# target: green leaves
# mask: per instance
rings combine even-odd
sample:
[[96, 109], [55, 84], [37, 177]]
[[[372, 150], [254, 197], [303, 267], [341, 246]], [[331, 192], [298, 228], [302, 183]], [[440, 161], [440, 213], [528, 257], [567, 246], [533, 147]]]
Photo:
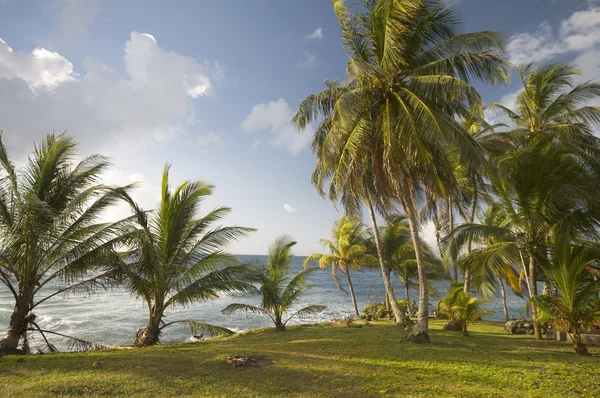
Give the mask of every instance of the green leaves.
[[223, 314], [232, 314], [238, 312], [252, 313], [266, 315], [273, 321], [278, 330], [284, 330], [287, 322], [294, 316], [312, 315], [325, 309], [327, 307], [316, 305], [307, 307], [294, 313], [284, 322], [283, 317], [305, 292], [315, 287], [306, 283], [306, 278], [317, 269], [305, 269], [291, 277], [291, 263], [293, 255], [291, 249], [296, 243], [289, 235], [281, 235], [275, 239], [269, 248], [269, 254], [267, 260], [267, 264], [258, 270], [259, 274], [257, 275], [260, 285], [261, 307], [238, 303], [231, 304], [222, 311]]
[[[226, 207], [219, 207], [199, 218], [198, 213], [203, 200], [213, 193], [213, 186], [203, 181], [185, 181], [174, 189], [170, 188], [169, 175], [170, 165], [166, 165], [162, 175], [161, 201], [156, 211], [145, 212], [127, 195], [122, 195], [130, 205], [137, 225], [127, 236], [128, 255], [120, 265], [121, 275], [131, 293], [145, 300], [149, 311], [150, 322], [159, 323], [166, 309], [173, 306], [187, 306], [194, 302], [216, 298], [223, 293], [253, 293], [257, 291], [253, 284], [260, 280], [255, 270], [240, 264], [238, 258], [225, 252], [228, 245], [255, 230], [236, 226], [213, 226], [228, 214], [230, 209]], [[224, 329], [194, 321], [174, 321], [162, 326], [161, 330], [174, 323], [187, 322], [190, 327], [212, 334], [231, 332]]]

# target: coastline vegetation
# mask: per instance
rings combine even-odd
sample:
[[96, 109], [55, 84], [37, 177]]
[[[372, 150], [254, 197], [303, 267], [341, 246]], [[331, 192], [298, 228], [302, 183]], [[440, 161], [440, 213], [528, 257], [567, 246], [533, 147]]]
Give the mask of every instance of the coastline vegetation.
[[[158, 209], [142, 210], [129, 195], [136, 186], [106, 186], [100, 183], [108, 159], [94, 154], [78, 162], [74, 138], [49, 133], [18, 170], [10, 159], [0, 134], [0, 283], [14, 295], [14, 308], [9, 327], [0, 341], [0, 395], [395, 395], [525, 396], [599, 394], [596, 351], [583, 344], [582, 332], [600, 328], [600, 139], [593, 134], [600, 123], [600, 108], [588, 104], [600, 97], [600, 83], [578, 82], [579, 69], [575, 64], [523, 65], [516, 68], [523, 88], [511, 108], [501, 104], [485, 105], [474, 84], [506, 85], [510, 79], [511, 66], [503, 56], [505, 38], [501, 32], [462, 32], [453, 7], [437, 0], [366, 0], [361, 7], [348, 7], [343, 0], [332, 0], [349, 60], [346, 69], [347, 81], [325, 81], [325, 90], [305, 97], [292, 121], [298, 130], [318, 124], [312, 143], [316, 161], [311, 183], [345, 213], [333, 227], [331, 240], [321, 240], [329, 253], [315, 253], [306, 259], [305, 266], [317, 262], [321, 269], [331, 267], [334, 283], [341, 288], [338, 271], [345, 276], [356, 319], [360, 316], [350, 274], [364, 266], [380, 269], [386, 301], [370, 309], [394, 319], [389, 322], [348, 322], [346, 325], [289, 326], [286, 333], [274, 333], [271, 329], [179, 346], [14, 358], [10, 354], [32, 354], [30, 341], [35, 332], [45, 341], [45, 353], [58, 351], [51, 340], [52, 334], [71, 339], [71, 350], [92, 350], [104, 347], [46, 329], [36, 321], [35, 309], [40, 304], [63, 294], [87, 293], [120, 285], [147, 304], [148, 324], [140, 329], [133, 343], [138, 348], [159, 344], [162, 330], [176, 322], [212, 336], [230, 334], [225, 327], [205, 323], [201, 319], [163, 320], [165, 309], [238, 292], [260, 295], [261, 306], [230, 304], [222, 313], [242, 312], [266, 315], [274, 321], [275, 331], [286, 331], [286, 324], [295, 315], [312, 315], [326, 308], [318, 302], [293, 312], [298, 299], [311, 287], [305, 279], [317, 269], [307, 268], [292, 276], [291, 247], [296, 243], [288, 236], [280, 236], [270, 248], [267, 263], [260, 269], [241, 262], [227, 251], [227, 245], [253, 232], [253, 228], [217, 225], [231, 209], [220, 206], [200, 218], [200, 204], [215, 188], [203, 180], [186, 181], [172, 190], [169, 180], [169, 164], [164, 169]], [[500, 293], [507, 321], [506, 287], [528, 300], [535, 337], [504, 335], [499, 324], [481, 322], [483, 301], [489, 296]], [[429, 321], [433, 280], [448, 280], [451, 286], [436, 308], [463, 336], [438, 320]], [[273, 362], [257, 369], [231, 370], [223, 360], [230, 355], [263, 355]], [[555, 341], [540, 341], [546, 326], [569, 333], [576, 356]], [[130, 205], [131, 215], [116, 222], [100, 222], [102, 213], [120, 201]], [[419, 234], [430, 221], [436, 228], [437, 248], [428, 247]], [[485, 111], [504, 112], [511, 124], [489, 125]], [[391, 280], [395, 274], [404, 286], [405, 302], [399, 300]], [[40, 289], [59, 280], [65, 286], [41, 298]], [[417, 311], [410, 306], [409, 287], [418, 286]]]

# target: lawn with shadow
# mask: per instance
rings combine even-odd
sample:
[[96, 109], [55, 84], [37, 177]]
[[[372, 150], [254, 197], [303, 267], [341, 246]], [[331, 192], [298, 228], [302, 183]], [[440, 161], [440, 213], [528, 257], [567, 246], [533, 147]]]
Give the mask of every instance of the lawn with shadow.
[[[419, 345], [401, 342], [406, 332], [390, 323], [380, 322], [354, 327], [327, 324], [290, 327], [284, 334], [267, 329], [201, 342], [136, 349], [116, 349], [83, 353], [37, 355], [26, 357], [10, 356], [0, 357], [0, 397], [71, 396], [125, 396], [129, 397], [206, 396], [244, 397], [249, 396], [398, 396], [525, 397], [600, 396], [600, 348], [591, 348], [592, 355], [587, 357], [576, 356], [568, 344], [536, 340], [529, 336], [513, 336], [505, 334], [501, 324], [482, 322], [473, 326], [469, 338], [457, 332], [442, 331], [442, 322], [434, 321], [431, 325], [431, 344]], [[244, 356], [265, 357], [273, 362], [268, 366], [234, 368], [225, 361], [228, 356]]]

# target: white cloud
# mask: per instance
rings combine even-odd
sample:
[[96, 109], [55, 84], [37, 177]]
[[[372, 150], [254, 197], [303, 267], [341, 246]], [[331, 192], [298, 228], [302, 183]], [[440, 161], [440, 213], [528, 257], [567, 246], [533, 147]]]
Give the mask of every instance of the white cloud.
[[323, 37], [323, 29], [320, 27], [319, 27], [316, 29], [310, 34], [305, 35], [305, 38], [311, 40], [317, 40], [322, 41]]
[[5, 41], [0, 38], [0, 78], [11, 79], [22, 79], [32, 88], [43, 86], [49, 88], [53, 88], [62, 83], [74, 80], [75, 76], [73, 70], [73, 66], [66, 58], [55, 52], [52, 52], [42, 48], [36, 48], [31, 53], [15, 52]]
[[310, 68], [315, 67], [317, 62], [316, 55], [308, 52], [305, 52], [303, 61], [300, 64], [301, 67], [306, 68]]
[[223, 69], [218, 62], [199, 60], [160, 48], [155, 38], [148, 34], [133, 32], [125, 45], [124, 60], [126, 75], [122, 75], [96, 59], [86, 58], [83, 63], [83, 72], [79, 76], [74, 74], [72, 64], [60, 54], [39, 48], [29, 54], [12, 50], [4, 41], [0, 41], [0, 129], [4, 129], [6, 142], [14, 149], [28, 151], [31, 141], [37, 141], [44, 132], [68, 130], [81, 142], [82, 151], [102, 151], [102, 145], [112, 149], [116, 144], [122, 148], [133, 143], [139, 144], [149, 137], [164, 142], [185, 131], [195, 123], [195, 98], [211, 94], [218, 83], [223, 80]]
[[222, 144], [221, 136], [219, 134], [212, 132], [209, 133], [204, 135], [197, 136], [196, 141], [197, 145], [201, 146], [205, 146], [218, 145]]
[[285, 211], [289, 213], [293, 213], [296, 212], [296, 208], [290, 204], [286, 203], [284, 203], [283, 207]]
[[285, 100], [281, 98], [279, 100], [270, 102], [266, 104], [259, 104], [254, 106], [249, 114], [241, 124], [242, 130], [249, 133], [257, 133], [264, 132], [269, 133], [271, 137], [269, 143], [276, 147], [285, 148], [290, 154], [295, 155], [308, 145], [311, 140], [313, 132], [312, 128], [308, 128], [307, 131], [300, 133], [292, 126], [291, 122], [294, 112]]
[[[154, 209], [160, 198], [157, 197], [157, 192], [159, 192], [158, 186], [154, 186], [148, 183], [143, 175], [139, 173], [127, 173], [121, 170], [117, 170], [113, 169], [106, 172], [102, 175], [102, 183], [109, 186], [124, 186], [132, 184], [136, 184], [136, 188], [131, 191], [131, 195], [136, 202], [143, 208], [147, 210]], [[111, 222], [120, 220], [131, 215], [131, 210], [128, 204], [121, 202], [110, 207], [101, 217], [103, 222]]]
[[[511, 63], [520, 64], [535, 62], [550, 62], [560, 55], [574, 54], [575, 58], [570, 62], [579, 66], [582, 72], [581, 76], [574, 76], [575, 84], [591, 80], [598, 81], [600, 74], [600, 11], [600, 0], [588, 0], [588, 9], [575, 12], [561, 22], [558, 34], [554, 36], [552, 27], [547, 23], [542, 24], [534, 33], [520, 33], [512, 36], [508, 48]], [[502, 112], [488, 111], [484, 112], [489, 123], [504, 123], [512, 127], [510, 119]], [[503, 96], [499, 102], [509, 108], [514, 109], [515, 102], [522, 88], [512, 93]], [[588, 101], [588, 105], [600, 105], [600, 99]]]
[[507, 48], [509, 55], [510, 62], [517, 64], [545, 61], [551, 59], [557, 55], [592, 49], [600, 42], [600, 8], [590, 3], [589, 9], [576, 12], [562, 22], [556, 35], [550, 24], [542, 23], [534, 33], [519, 33], [512, 36]]

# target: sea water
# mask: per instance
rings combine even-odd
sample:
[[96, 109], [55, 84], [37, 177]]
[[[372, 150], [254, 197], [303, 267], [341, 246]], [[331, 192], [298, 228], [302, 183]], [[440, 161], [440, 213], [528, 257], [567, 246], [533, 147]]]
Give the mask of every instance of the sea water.
[[[73, 336], [84, 340], [107, 345], [120, 345], [131, 344], [138, 329], [147, 323], [147, 308], [145, 303], [121, 289], [116, 288], [106, 291], [102, 291], [86, 296], [56, 296], [37, 307], [34, 311], [38, 325], [43, 329]], [[253, 295], [224, 295], [216, 299], [195, 303], [184, 308], [178, 308], [166, 311], [164, 322], [189, 319], [224, 327], [237, 332], [272, 326], [269, 317], [253, 314], [222, 315], [221, 310], [231, 303], [260, 304], [260, 297]], [[334, 284], [330, 269], [319, 270], [310, 275], [307, 281], [315, 287], [308, 291], [296, 305], [296, 309], [310, 305], [324, 305], [328, 308], [318, 315], [293, 318], [288, 324], [316, 323], [353, 315], [353, 306], [349, 294], [341, 290]], [[351, 275], [359, 310], [370, 303], [384, 301], [384, 288], [381, 274], [378, 269], [365, 268], [361, 271], [353, 271]], [[0, 334], [5, 333], [14, 304], [12, 295], [4, 285], [0, 285]], [[175, 324], [165, 329], [161, 339], [163, 343], [194, 341], [193, 334], [185, 324]], [[511, 316], [517, 317], [526, 315], [525, 301], [507, 289], [507, 300]], [[490, 299], [485, 307], [495, 312], [485, 318], [492, 320], [504, 320], [501, 298]], [[242, 261], [252, 264], [258, 264], [266, 260], [266, 256], [240, 256]], [[393, 276], [397, 299], [404, 298], [404, 290], [399, 280]], [[294, 271], [300, 271], [305, 257], [293, 257]], [[64, 340], [48, 334], [49, 339], [64, 350]], [[44, 289], [38, 300], [58, 289], [59, 285]], [[440, 282], [437, 286], [438, 292], [443, 295], [448, 285]], [[435, 308], [439, 298], [430, 297], [431, 310]], [[347, 290], [345, 275], [339, 275], [342, 286]], [[411, 288], [411, 299], [418, 300], [418, 292]], [[43, 339], [34, 333], [35, 345], [40, 345]]]

